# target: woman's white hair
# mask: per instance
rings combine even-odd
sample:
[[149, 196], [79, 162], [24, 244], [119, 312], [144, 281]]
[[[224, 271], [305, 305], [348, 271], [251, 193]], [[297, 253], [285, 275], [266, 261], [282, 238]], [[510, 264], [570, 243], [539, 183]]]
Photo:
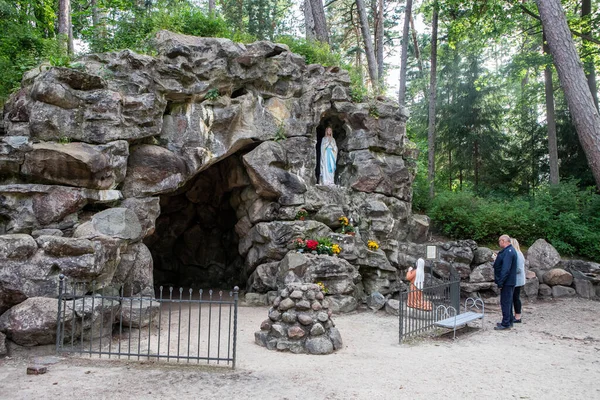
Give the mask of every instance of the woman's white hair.
[[423, 259], [419, 258], [417, 261], [417, 267], [416, 272], [415, 285], [419, 290], [423, 290], [424, 276], [424, 267], [425, 263]]

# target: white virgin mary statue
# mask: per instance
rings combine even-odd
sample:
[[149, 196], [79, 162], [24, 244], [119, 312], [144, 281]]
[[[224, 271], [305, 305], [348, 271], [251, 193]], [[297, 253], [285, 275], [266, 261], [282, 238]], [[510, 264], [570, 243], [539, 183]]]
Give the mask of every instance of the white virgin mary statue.
[[335, 139], [333, 137], [331, 127], [326, 127], [325, 134], [321, 144], [320, 167], [320, 184], [325, 185], [335, 185], [334, 180], [338, 150]]

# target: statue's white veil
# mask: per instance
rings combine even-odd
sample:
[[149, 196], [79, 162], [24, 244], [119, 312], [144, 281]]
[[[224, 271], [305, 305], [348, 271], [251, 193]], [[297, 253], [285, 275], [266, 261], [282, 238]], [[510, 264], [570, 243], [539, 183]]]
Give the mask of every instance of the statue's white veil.
[[417, 261], [416, 277], [415, 281], [415, 285], [419, 290], [423, 290], [424, 274], [424, 260], [420, 257]]

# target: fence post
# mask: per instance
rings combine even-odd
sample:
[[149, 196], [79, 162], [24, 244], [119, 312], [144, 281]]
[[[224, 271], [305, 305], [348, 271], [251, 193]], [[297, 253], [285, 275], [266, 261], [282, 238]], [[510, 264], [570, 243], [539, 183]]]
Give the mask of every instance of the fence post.
[[401, 291], [399, 294], [399, 343], [401, 344], [403, 339], [404, 331], [404, 308], [403, 304], [404, 292]]
[[62, 298], [64, 287], [64, 278], [65, 278], [64, 274], [59, 274], [58, 301], [57, 325], [56, 332], [57, 336], [56, 341], [56, 352], [59, 353], [61, 334], [61, 308]]
[[235, 286], [234, 289], [234, 316], [233, 339], [233, 344], [232, 365], [232, 369], [235, 369], [236, 365], [236, 357], [237, 335], [237, 330], [238, 314], [239, 286]]
[[450, 279], [452, 280], [450, 284], [450, 298], [452, 306], [456, 309], [457, 315], [460, 314], [460, 280], [461, 280], [460, 276], [454, 267], [450, 266]]

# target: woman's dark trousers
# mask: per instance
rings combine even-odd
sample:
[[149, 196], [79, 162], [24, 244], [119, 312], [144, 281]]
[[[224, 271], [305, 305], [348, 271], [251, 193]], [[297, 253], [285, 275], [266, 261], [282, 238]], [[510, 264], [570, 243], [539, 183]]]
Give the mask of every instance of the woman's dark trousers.
[[522, 304], [520, 298], [520, 296], [521, 286], [514, 288], [513, 296], [514, 312], [516, 314], [521, 314], [522, 308]]

